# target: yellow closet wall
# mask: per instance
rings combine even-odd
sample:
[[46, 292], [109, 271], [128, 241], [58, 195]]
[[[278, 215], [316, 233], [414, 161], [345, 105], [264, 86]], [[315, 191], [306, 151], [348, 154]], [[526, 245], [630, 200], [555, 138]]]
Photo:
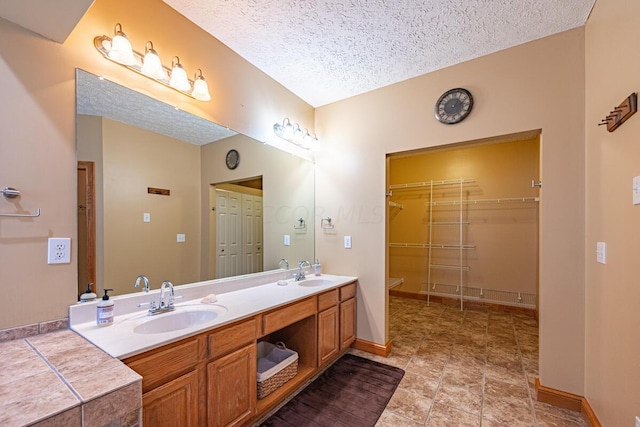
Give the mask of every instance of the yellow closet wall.
[[[462, 226], [463, 244], [475, 245], [475, 249], [464, 250], [462, 264], [470, 267], [468, 272], [463, 272], [463, 282], [465, 286], [503, 291], [537, 294], [538, 204], [534, 202], [520, 203], [462, 204], [462, 221], [470, 223]], [[531, 180], [539, 178], [539, 140], [537, 136], [530, 139], [496, 143], [485, 143], [390, 157], [389, 185], [468, 178], [472, 178], [476, 181], [462, 186], [462, 200], [474, 200], [537, 197], [539, 190], [531, 187]], [[404, 207], [389, 207], [389, 243], [429, 243], [429, 211], [430, 191], [429, 186], [405, 190], [395, 189], [388, 199]], [[428, 273], [428, 249], [391, 246], [389, 250], [389, 276], [404, 279], [404, 283], [393, 289], [413, 293], [425, 292]], [[437, 244], [458, 244], [460, 237], [458, 225], [432, 226], [432, 243]], [[460, 221], [460, 205], [433, 206], [433, 221]], [[434, 186], [433, 202], [460, 200], [460, 185]], [[459, 250], [432, 249], [432, 264], [459, 265]], [[460, 271], [431, 269], [431, 282], [456, 285], [460, 282]]]

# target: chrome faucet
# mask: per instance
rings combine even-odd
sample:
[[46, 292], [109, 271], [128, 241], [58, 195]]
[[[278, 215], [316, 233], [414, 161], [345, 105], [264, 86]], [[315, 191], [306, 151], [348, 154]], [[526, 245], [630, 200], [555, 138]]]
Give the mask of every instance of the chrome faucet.
[[136, 279], [134, 287], [138, 288], [140, 286], [140, 282], [142, 281], [144, 285], [143, 289], [141, 290], [147, 293], [150, 291], [148, 278], [144, 275], [139, 275]]
[[[138, 304], [138, 307], [148, 307], [148, 312], [146, 313], [150, 316], [175, 310], [174, 301], [176, 299], [182, 298], [182, 296], [174, 296], [174, 285], [169, 281], [165, 281], [161, 284], [159, 302], [157, 305], [153, 300], [147, 303]], [[139, 276], [139, 279], [145, 283], [145, 288], [148, 289], [148, 280], [143, 276]], [[168, 286], [169, 297], [167, 302], [165, 302], [165, 290]], [[138, 286], [138, 280], [135, 285]]]
[[282, 258], [278, 263], [278, 268], [281, 268], [281, 264], [284, 263], [285, 265], [286, 270], [288, 270], [290, 266], [288, 260], [284, 258]]
[[305, 279], [306, 277], [305, 272], [302, 267], [308, 266], [306, 267], [311, 267], [311, 266], [310, 262], [306, 260], [303, 260], [299, 262], [299, 270], [296, 274], [295, 277], [295, 281], [300, 281]]
[[[174, 289], [173, 284], [169, 281], [165, 281], [161, 284], [160, 293], [159, 305], [158, 307], [159, 309], [170, 310], [174, 310]], [[169, 298], [168, 303], [165, 303], [164, 299], [165, 287], [169, 286]]]

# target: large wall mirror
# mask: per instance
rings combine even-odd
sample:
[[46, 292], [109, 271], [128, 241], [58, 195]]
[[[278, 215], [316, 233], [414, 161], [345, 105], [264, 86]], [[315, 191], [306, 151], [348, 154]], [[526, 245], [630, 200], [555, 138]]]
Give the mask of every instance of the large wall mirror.
[[[138, 275], [149, 277], [152, 289], [159, 287], [162, 281], [169, 280], [176, 285], [277, 269], [279, 260], [286, 257], [293, 267], [300, 260], [314, 260], [314, 168], [311, 162], [262, 143], [82, 70], [77, 70], [77, 118], [78, 202], [78, 290], [82, 293], [92, 281], [97, 292], [112, 287], [114, 296], [141, 291], [133, 286]], [[227, 155], [232, 150], [240, 157], [237, 166], [227, 164]]]

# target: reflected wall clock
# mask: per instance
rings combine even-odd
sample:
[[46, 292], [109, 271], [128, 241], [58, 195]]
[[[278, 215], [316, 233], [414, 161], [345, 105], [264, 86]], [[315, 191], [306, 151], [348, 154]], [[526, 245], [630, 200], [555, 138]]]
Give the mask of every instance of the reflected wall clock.
[[230, 169], [232, 170], [238, 167], [240, 159], [240, 156], [238, 151], [234, 149], [232, 149], [227, 152], [226, 157], [226, 166]]

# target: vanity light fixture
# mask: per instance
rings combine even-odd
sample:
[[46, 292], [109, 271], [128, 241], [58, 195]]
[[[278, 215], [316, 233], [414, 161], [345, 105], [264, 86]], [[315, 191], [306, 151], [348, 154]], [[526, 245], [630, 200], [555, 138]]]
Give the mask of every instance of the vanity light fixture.
[[207, 84], [202, 72], [199, 68], [195, 75], [195, 80], [190, 80], [177, 55], [172, 60], [172, 69], [162, 65], [160, 58], [151, 41], [146, 42], [144, 55], [132, 49], [130, 42], [122, 30], [122, 26], [119, 22], [115, 27], [113, 38], [103, 35], [94, 38], [94, 47], [106, 58], [166, 86], [174, 89], [188, 96], [200, 101], [207, 101], [211, 100]]
[[132, 47], [127, 37], [122, 30], [121, 24], [117, 23], [114, 29], [114, 34], [108, 54], [109, 59], [124, 65], [129, 66], [137, 64], [134, 56]]
[[302, 130], [298, 124], [293, 125], [288, 118], [284, 118], [282, 123], [275, 123], [273, 127], [275, 135], [289, 142], [308, 150], [310, 149], [316, 151], [319, 146], [317, 137], [311, 135], [307, 129]]
[[196, 99], [202, 101], [210, 101], [211, 99], [208, 88], [208, 85], [202, 74], [202, 72], [199, 68], [198, 70], [196, 70], [194, 82], [193, 87], [192, 96]]
[[143, 60], [143, 64], [141, 68], [141, 72], [147, 76], [156, 79], [166, 79], [167, 75], [163, 67], [160, 59], [158, 54], [154, 49], [151, 41], [148, 41], [145, 47], [145, 55]]
[[171, 75], [169, 83], [171, 87], [181, 91], [189, 91], [191, 88], [191, 84], [188, 79], [187, 74], [183, 67], [180, 63], [179, 57], [175, 56], [172, 60], [172, 66]]

